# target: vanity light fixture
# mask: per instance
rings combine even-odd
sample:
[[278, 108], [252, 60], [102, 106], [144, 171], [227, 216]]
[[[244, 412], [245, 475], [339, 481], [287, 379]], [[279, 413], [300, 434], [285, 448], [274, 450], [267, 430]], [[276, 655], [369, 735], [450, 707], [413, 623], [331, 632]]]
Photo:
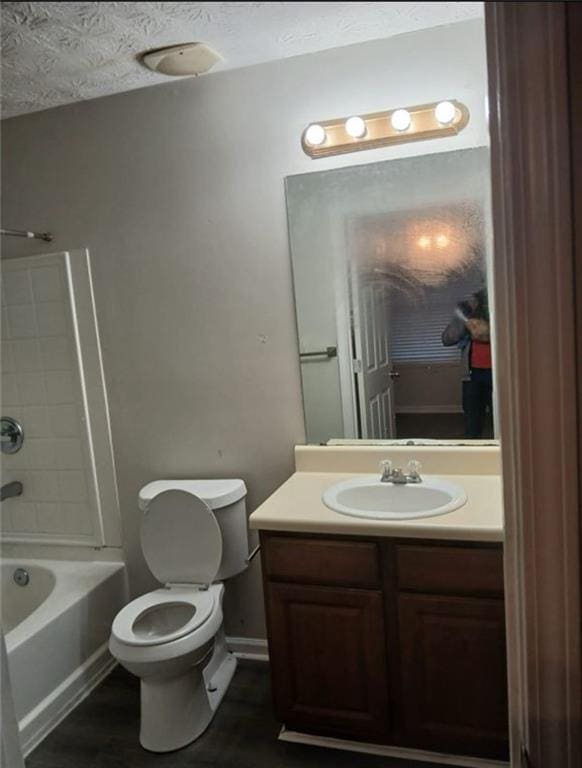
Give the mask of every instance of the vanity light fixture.
[[324, 128], [318, 124], [311, 124], [306, 130], [304, 135], [305, 141], [307, 144], [313, 147], [319, 147], [326, 141], [326, 133]]
[[366, 126], [365, 122], [361, 117], [357, 116], [353, 116], [346, 120], [345, 127], [346, 133], [353, 138], [361, 138], [365, 136], [366, 132]]
[[392, 113], [390, 120], [391, 125], [393, 129], [399, 132], [405, 131], [410, 127], [411, 123], [411, 117], [409, 112], [405, 109], [398, 109]]
[[469, 112], [465, 105], [455, 100], [447, 100], [427, 104], [323, 121], [311, 124], [303, 131], [302, 144], [304, 152], [313, 159], [321, 157], [356, 151], [377, 148], [394, 144], [456, 135], [468, 124]]
[[455, 107], [453, 103], [449, 101], [444, 101], [437, 104], [435, 108], [435, 116], [438, 122], [443, 125], [447, 125], [453, 121], [455, 117]]

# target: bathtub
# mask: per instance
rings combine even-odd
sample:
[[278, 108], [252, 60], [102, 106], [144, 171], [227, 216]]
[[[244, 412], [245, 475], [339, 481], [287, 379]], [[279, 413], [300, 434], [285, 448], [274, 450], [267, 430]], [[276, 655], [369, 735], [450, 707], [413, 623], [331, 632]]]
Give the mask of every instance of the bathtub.
[[[1, 611], [15, 710], [23, 753], [27, 754], [104, 678], [115, 664], [107, 649], [111, 624], [116, 614], [127, 602], [127, 584], [125, 567], [122, 563], [15, 559], [2, 559], [0, 572], [2, 592]], [[16, 569], [24, 569], [29, 575], [29, 584], [20, 587], [13, 579]]]

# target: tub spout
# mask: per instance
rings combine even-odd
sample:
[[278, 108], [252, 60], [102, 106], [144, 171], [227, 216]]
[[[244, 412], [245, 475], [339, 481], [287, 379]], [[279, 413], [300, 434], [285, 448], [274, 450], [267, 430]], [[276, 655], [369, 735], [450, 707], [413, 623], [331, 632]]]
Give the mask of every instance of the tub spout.
[[8, 483], [1, 486], [0, 491], [0, 501], [3, 501], [7, 499], [12, 497], [16, 497], [22, 495], [23, 491], [23, 486], [21, 482], [17, 481], [13, 481]]

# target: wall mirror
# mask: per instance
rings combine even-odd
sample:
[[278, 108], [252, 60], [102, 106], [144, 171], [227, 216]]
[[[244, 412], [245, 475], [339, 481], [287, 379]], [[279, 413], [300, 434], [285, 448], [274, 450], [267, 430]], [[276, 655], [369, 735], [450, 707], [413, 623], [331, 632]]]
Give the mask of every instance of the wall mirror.
[[490, 329], [492, 322], [488, 288], [491, 269], [490, 178], [488, 149], [483, 147], [414, 157], [287, 177], [286, 193], [307, 440], [311, 444], [345, 439], [469, 440], [494, 438]]

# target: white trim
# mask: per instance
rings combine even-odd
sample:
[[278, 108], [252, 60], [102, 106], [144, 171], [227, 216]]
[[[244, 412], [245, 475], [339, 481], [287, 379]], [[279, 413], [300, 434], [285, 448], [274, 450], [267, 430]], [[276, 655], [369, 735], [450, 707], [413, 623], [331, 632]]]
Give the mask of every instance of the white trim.
[[334, 262], [335, 308], [338, 358], [338, 367], [343, 427], [343, 435], [357, 439], [357, 405], [354, 380], [351, 328], [351, 319], [349, 277], [348, 271], [349, 255], [346, 251], [346, 240], [341, 228], [342, 218], [335, 208], [332, 212], [330, 227], [333, 246]]
[[331, 737], [319, 736], [288, 730], [283, 726], [277, 738], [282, 741], [353, 752], [389, 757], [455, 766], [462, 768], [508, 768], [509, 763], [502, 761], [491, 760], [410, 749], [378, 744], [339, 739]]
[[85, 409], [86, 423], [93, 476], [100, 543], [104, 545], [121, 546], [121, 525], [108, 402], [99, 335], [97, 314], [93, 290], [89, 252], [86, 248], [65, 253], [71, 306]]
[[226, 642], [229, 650], [238, 658], [269, 662], [268, 643], [266, 639], [256, 638], [230, 637], [226, 636]]
[[94, 689], [112, 670], [116, 666], [116, 662], [109, 653], [107, 643], [103, 645], [23, 718], [19, 722], [20, 738], [23, 753], [25, 757], [80, 703], [91, 693]]
[[100, 561], [125, 563], [125, 557], [122, 547], [97, 547], [93, 545], [89, 546], [85, 543], [65, 542], [59, 543], [52, 540], [48, 542], [20, 538], [16, 540], [2, 539], [0, 553], [3, 558], [46, 560], [87, 561]]
[[[85, 369], [86, 362], [79, 324], [79, 316], [76, 291], [77, 286], [73, 278], [71, 255], [68, 251], [62, 254], [64, 259], [65, 271], [68, 290], [74, 340], [85, 422], [84, 427], [86, 434], [86, 444], [90, 462], [88, 469], [91, 477], [94, 491], [91, 500], [91, 508], [94, 508], [93, 523], [94, 536], [98, 545], [105, 545], [105, 536], [103, 522], [103, 512], [99, 490], [99, 478], [97, 477], [96, 460], [93, 440], [92, 421], [87, 392], [87, 377]], [[75, 262], [80, 252], [75, 252]]]
[[46, 546], [84, 547], [94, 549], [100, 549], [103, 545], [96, 542], [94, 534], [89, 534], [85, 536], [79, 535], [74, 535], [69, 537], [63, 534], [56, 534], [50, 533], [44, 534], [38, 533], [16, 532], [3, 532], [0, 539], [2, 545], [7, 544], [34, 544]]

